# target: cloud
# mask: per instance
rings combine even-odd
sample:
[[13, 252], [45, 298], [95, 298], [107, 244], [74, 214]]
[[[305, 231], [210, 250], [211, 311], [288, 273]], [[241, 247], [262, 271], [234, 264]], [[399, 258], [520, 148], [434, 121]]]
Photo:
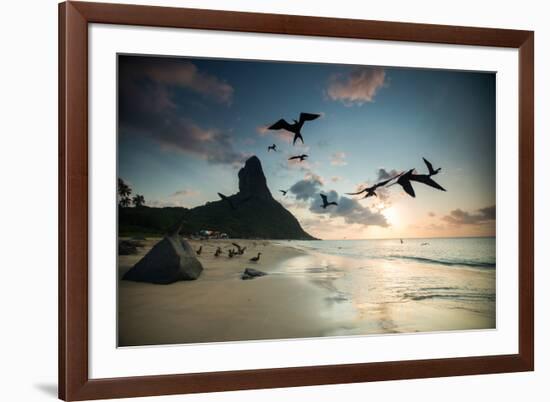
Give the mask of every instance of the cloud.
[[261, 136], [266, 136], [268, 133], [269, 135], [270, 130], [268, 129], [268, 125], [261, 125], [263, 126], [258, 126], [256, 129], [257, 133]]
[[184, 189], [175, 192], [170, 195], [169, 197], [178, 197], [176, 198], [183, 197], [195, 197], [199, 195], [200, 193], [200, 191], [194, 190]]
[[178, 61], [134, 62], [130, 59], [122, 58], [119, 74], [119, 121], [122, 135], [130, 134], [151, 139], [160, 145], [163, 150], [192, 154], [213, 164], [240, 164], [247, 155], [234, 148], [231, 135], [214, 127], [204, 127], [185, 116], [186, 108], [178, 106], [177, 89], [186, 88], [222, 103], [230, 103], [233, 92], [232, 88], [217, 78], [200, 72], [192, 63]]
[[200, 195], [200, 191], [188, 189], [184, 189], [177, 191], [164, 198], [149, 201], [148, 203], [149, 206], [162, 208], [163, 207], [184, 207], [189, 208], [190, 206], [188, 202], [190, 198], [195, 198]]
[[392, 177], [394, 177], [400, 173], [394, 169], [393, 169], [389, 171], [384, 168], [379, 168], [377, 171], [377, 180], [380, 181], [388, 179]]
[[200, 127], [195, 123], [184, 118], [173, 117], [172, 120], [167, 120], [164, 125], [155, 134], [150, 137], [160, 144], [164, 149], [174, 151], [192, 154], [213, 164], [240, 164], [248, 155], [234, 149], [231, 137], [227, 134], [217, 129], [208, 129]]
[[[384, 227], [388, 227], [389, 225], [384, 215], [377, 211], [373, 211], [368, 207], [364, 206], [357, 200], [346, 197], [340, 197], [336, 191], [322, 191], [324, 181], [322, 177], [310, 171], [306, 175], [304, 179], [300, 180], [290, 187], [289, 192], [294, 195], [297, 201], [305, 202], [309, 202], [309, 211], [320, 216], [317, 218], [323, 218], [327, 217], [334, 218], [342, 217], [345, 223], [351, 224], [372, 225]], [[338, 205], [329, 207], [324, 210], [321, 206], [321, 193], [327, 195], [329, 202], [336, 201]], [[302, 208], [307, 205], [302, 203]]]
[[327, 89], [327, 93], [330, 99], [343, 102], [346, 106], [361, 105], [367, 102], [372, 102], [379, 89], [384, 86], [386, 77], [384, 69], [373, 67], [359, 67], [347, 74], [337, 74], [332, 76], [329, 80], [329, 84]]
[[430, 217], [434, 217], [437, 215], [435, 213], [430, 211], [429, 213], [428, 211], [428, 216]]
[[442, 216], [442, 220], [450, 224], [455, 226], [468, 225], [477, 225], [487, 223], [495, 220], [496, 216], [496, 205], [478, 209], [473, 213], [466, 212], [461, 209], [456, 209], [450, 212], [450, 214], [443, 217]]
[[220, 103], [231, 104], [234, 92], [234, 90], [232, 86], [216, 77], [200, 71], [193, 63], [186, 61], [180, 61], [166, 60], [144, 65], [141, 71], [142, 75], [154, 82], [165, 86], [188, 89]]
[[270, 130], [268, 129], [269, 125], [263, 125], [256, 127], [256, 132], [260, 135], [258, 136], [264, 137], [270, 134], [274, 135], [277, 138], [282, 141], [286, 143], [291, 144], [293, 140], [293, 134], [285, 130]]
[[336, 152], [331, 155], [330, 160], [331, 165], [336, 166], [342, 166], [347, 165], [346, 159], [346, 155], [344, 152], [340, 151]]
[[340, 176], [333, 176], [329, 179], [333, 182], [338, 182], [342, 180], [343, 178]]
[[319, 214], [326, 214], [332, 218], [342, 217], [347, 224], [360, 224], [366, 226], [373, 226], [388, 227], [389, 225], [385, 216], [381, 212], [373, 211], [368, 207], [364, 206], [357, 200], [341, 196], [336, 191], [332, 190], [324, 193], [327, 197], [329, 202], [336, 201], [339, 205], [329, 207], [324, 210], [321, 206], [321, 197], [315, 193], [316, 197], [312, 197], [309, 210], [314, 213]]
[[291, 186], [289, 190], [295, 197], [298, 200], [306, 201], [315, 197], [319, 193], [323, 183], [320, 177], [316, 176], [309, 176], [304, 179], [297, 182]]

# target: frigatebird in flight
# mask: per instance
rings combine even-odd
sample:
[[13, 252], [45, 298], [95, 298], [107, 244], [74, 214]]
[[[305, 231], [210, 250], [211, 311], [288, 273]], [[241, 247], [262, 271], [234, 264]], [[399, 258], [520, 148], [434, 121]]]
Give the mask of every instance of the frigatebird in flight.
[[432, 164], [426, 159], [423, 156], [423, 160], [427, 167], [429, 172], [429, 176], [432, 176], [438, 174], [442, 169], [441, 167], [434, 169]]
[[277, 145], [275, 144], [271, 144], [273, 145], [268, 146], [268, 152], [272, 150], [276, 152], [277, 152]]
[[322, 207], [324, 209], [326, 209], [328, 206], [333, 205], [337, 206], [339, 204], [336, 202], [328, 202], [327, 200], [327, 196], [323, 194], [320, 194], [320, 196], [322, 199], [323, 204], [319, 206]]
[[305, 160], [305, 159], [309, 157], [308, 156], [307, 154], [303, 154], [301, 155], [293, 156], [287, 159], [290, 160], [294, 160], [299, 159], [300, 161], [301, 162]]
[[403, 188], [411, 197], [415, 197], [415, 192], [413, 187], [410, 181], [417, 181], [442, 191], [446, 191], [445, 189], [432, 179], [431, 179], [430, 175], [418, 175], [413, 173], [415, 169], [412, 169], [401, 175], [397, 181], [397, 184], [400, 184]]
[[286, 190], [278, 190], [284, 195], [282, 196], [286, 196], [286, 195], [288, 191], [289, 190], [284, 191]]
[[300, 116], [298, 121], [294, 119], [294, 123], [289, 123], [285, 120], [281, 119], [272, 125], [267, 128], [270, 130], [278, 130], [283, 129], [292, 133], [294, 133], [293, 146], [299, 138], [304, 144], [303, 138], [301, 134], [301, 130], [305, 122], [317, 119], [321, 115], [319, 114], [306, 113], [302, 112]]
[[400, 174], [395, 176], [381, 182], [377, 183], [374, 185], [370, 187], [368, 187], [358, 192], [354, 193], [345, 193], [348, 195], [357, 195], [366, 192], [365, 196], [362, 198], [366, 198], [370, 196], [377, 196], [375, 190], [380, 187], [384, 186], [388, 183], [401, 175], [402, 175], [402, 173]]

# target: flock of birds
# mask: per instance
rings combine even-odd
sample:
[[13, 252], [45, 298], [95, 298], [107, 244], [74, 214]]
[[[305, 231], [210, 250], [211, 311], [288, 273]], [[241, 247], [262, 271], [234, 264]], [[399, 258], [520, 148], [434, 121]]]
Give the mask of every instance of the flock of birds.
[[[346, 193], [348, 195], [359, 195], [365, 193], [362, 199], [377, 195], [376, 190], [383, 187], [389, 187], [395, 184], [399, 184], [407, 194], [412, 197], [416, 197], [415, 191], [411, 182], [418, 182], [442, 191], [446, 191], [443, 187], [433, 180], [432, 177], [438, 174], [442, 169], [441, 167], [434, 169], [432, 163], [425, 158], [423, 160], [428, 169], [428, 174], [415, 174], [415, 168], [400, 173], [385, 180], [379, 182], [369, 187], [364, 188], [358, 192]], [[301, 112], [298, 120], [294, 119], [292, 124], [281, 118], [276, 122], [268, 127], [269, 130], [284, 130], [294, 134], [292, 145], [295, 145], [298, 139], [304, 144], [304, 139], [301, 132], [305, 122], [314, 120], [320, 117], [320, 114], [307, 113]], [[319, 206], [324, 209], [330, 206], [338, 206], [338, 202], [332, 201], [329, 202], [326, 195], [320, 194], [322, 204]], [[220, 199], [226, 202], [232, 209], [236, 209], [236, 206], [230, 198], [221, 193], [217, 193]], [[287, 160], [298, 160], [300, 163], [307, 159], [310, 155], [304, 154], [290, 156]], [[278, 152], [277, 144], [273, 144], [267, 147], [268, 152]], [[286, 197], [289, 190], [278, 190]], [[247, 201], [243, 199], [241, 202]]]
[[[446, 191], [443, 187], [433, 180], [432, 177], [438, 174], [442, 169], [441, 167], [434, 169], [432, 163], [425, 158], [422, 158], [428, 170], [428, 174], [415, 174], [415, 168], [404, 171], [368, 187], [356, 192], [346, 193], [348, 195], [360, 195], [364, 193], [362, 199], [374, 196], [377, 197], [376, 191], [380, 188], [393, 186], [398, 183], [408, 195], [412, 197], [417, 196], [411, 182], [416, 182], [421, 183], [441, 191]], [[289, 123], [282, 118], [267, 128], [270, 130], [284, 130], [294, 134], [293, 143], [294, 146], [299, 139], [303, 144], [305, 143], [302, 135], [301, 130], [305, 122], [314, 120], [321, 116], [320, 114], [307, 113], [301, 112], [298, 120], [293, 119], [293, 123]], [[236, 243], [231, 244], [236, 248], [232, 248], [227, 252], [228, 258], [243, 255], [248, 247], [242, 247]], [[334, 201], [329, 201], [326, 195], [321, 193], [320, 195], [322, 203], [320, 207], [324, 209], [331, 206], [336, 206], [339, 204]], [[219, 198], [224, 201], [233, 209], [237, 207], [231, 199], [231, 198], [221, 193], [218, 193]], [[287, 160], [298, 160], [302, 162], [310, 156], [306, 154], [302, 154], [292, 156]], [[267, 152], [278, 152], [277, 144], [273, 144], [267, 147]], [[259, 262], [262, 253], [258, 252], [256, 256], [249, 259], [250, 262]], [[218, 246], [213, 256], [218, 257], [223, 254], [222, 248]], [[278, 190], [286, 197], [289, 190]], [[200, 256], [202, 252], [202, 245], [195, 253]], [[424, 243], [421, 245], [426, 245], [429, 243]]]
[[[228, 254], [228, 258], [232, 258], [236, 256], [239, 256], [244, 254], [247, 248], [246, 246], [242, 247], [234, 242], [230, 244], [236, 248], [229, 249], [227, 253]], [[222, 249], [219, 245], [214, 253], [214, 257], [220, 257], [223, 253]], [[256, 256], [249, 259], [250, 262], [258, 262], [262, 254], [261, 252], [258, 252]], [[202, 245], [195, 251], [198, 257], [202, 254], [203, 249]]]
[[[365, 193], [363, 198], [367, 198], [373, 196], [377, 196], [376, 190], [379, 188], [396, 184], [400, 185], [406, 193], [412, 197], [417, 196], [411, 182], [418, 182], [442, 191], [447, 191], [431, 178], [436, 175], [442, 170], [441, 167], [434, 169], [433, 166], [427, 159], [423, 158], [423, 160], [428, 169], [428, 174], [416, 174], [414, 168], [400, 173], [396, 175], [357, 192], [345, 193], [348, 195], [359, 195]], [[321, 116], [320, 114], [305, 113], [301, 112], [298, 120], [293, 119], [293, 123], [289, 123], [282, 118], [267, 128], [270, 130], [284, 130], [294, 134], [293, 145], [295, 145], [298, 139], [304, 144], [304, 140], [302, 135], [301, 130], [305, 122], [314, 120]], [[325, 209], [330, 206], [336, 206], [339, 204], [334, 201], [329, 202], [326, 195], [320, 194], [322, 202], [321, 207]], [[302, 162], [310, 156], [306, 154], [292, 156], [287, 160], [298, 160]], [[268, 152], [272, 151], [277, 152], [277, 145], [273, 144], [268, 147]], [[278, 190], [285, 196], [289, 190]], [[393, 184], [388, 184], [395, 180]]]

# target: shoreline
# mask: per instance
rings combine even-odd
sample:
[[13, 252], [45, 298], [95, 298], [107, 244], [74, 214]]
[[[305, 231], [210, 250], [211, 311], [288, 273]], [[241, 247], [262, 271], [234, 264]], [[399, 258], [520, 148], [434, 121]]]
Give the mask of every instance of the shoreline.
[[[204, 250], [199, 258], [205, 270], [197, 280], [177, 282], [169, 285], [158, 285], [120, 280], [122, 276], [131, 265], [139, 260], [157, 240], [147, 240], [147, 247], [141, 249], [139, 255], [119, 256], [119, 305], [118, 316], [119, 339], [118, 346], [132, 346], [162, 344], [203, 343], [229, 341], [314, 337], [322, 336], [330, 327], [320, 318], [318, 301], [323, 300], [324, 292], [311, 284], [279, 273], [277, 267], [286, 260], [306, 255], [293, 247], [276, 245], [269, 241], [231, 240], [188, 241], [196, 251], [200, 243]], [[226, 254], [217, 258], [212, 255], [219, 244], [226, 251], [233, 241], [248, 248], [245, 255], [229, 259]], [[240, 280], [240, 275], [247, 267], [259, 269], [269, 274], [264, 277], [248, 280]], [[262, 258], [258, 264], [247, 261], [257, 252], [262, 252]]]
[[[397, 261], [380, 261], [325, 254], [316, 250], [304, 249], [284, 240], [212, 240], [188, 240], [195, 250], [202, 244], [204, 250], [199, 258], [205, 270], [196, 281], [179, 282], [169, 285], [156, 285], [119, 280], [119, 346], [130, 346], [305, 338], [394, 333], [406, 333], [495, 328], [495, 302], [475, 289], [490, 289], [494, 284], [495, 271], [489, 272], [436, 267], [426, 264]], [[138, 255], [119, 257], [119, 278], [159, 239], [148, 239]], [[239, 278], [245, 268], [256, 268], [269, 274], [264, 277], [244, 281]], [[247, 247], [246, 255], [228, 258], [226, 252], [234, 242]], [[261, 251], [262, 256], [258, 265], [247, 260]], [[214, 257], [214, 251], [219, 245], [224, 251], [224, 256]]]

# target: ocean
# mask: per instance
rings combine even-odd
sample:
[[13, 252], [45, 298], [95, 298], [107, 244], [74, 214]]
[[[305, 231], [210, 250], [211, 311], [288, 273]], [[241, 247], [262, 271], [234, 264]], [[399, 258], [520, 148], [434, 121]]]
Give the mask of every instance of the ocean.
[[406, 332], [496, 328], [496, 243], [494, 237], [479, 238], [451, 238], [405, 239], [370, 240], [356, 240], [288, 241], [279, 243], [301, 249], [304, 254], [281, 263], [277, 270], [279, 274], [295, 276], [330, 292], [324, 312], [327, 319], [338, 319], [345, 315], [355, 324], [349, 330], [342, 328], [333, 335], [371, 333]]
[[404, 239], [402, 244], [399, 239], [367, 240], [333, 240], [311, 241], [292, 241], [292, 244], [302, 249], [335, 255], [345, 256], [354, 258], [396, 260], [406, 260], [429, 264], [441, 265], [451, 267], [468, 267], [482, 269], [496, 269], [496, 243], [494, 237], [477, 237], [475, 238], [441, 238], [419, 239]]

